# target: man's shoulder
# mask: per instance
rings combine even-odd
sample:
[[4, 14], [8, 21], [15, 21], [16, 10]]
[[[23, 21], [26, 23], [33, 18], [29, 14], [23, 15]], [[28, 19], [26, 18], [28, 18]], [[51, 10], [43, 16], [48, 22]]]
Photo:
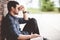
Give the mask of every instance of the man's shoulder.
[[9, 19], [8, 13], [5, 17], [4, 15], [3, 21], [8, 21]]
[[9, 20], [7, 15], [3, 17], [2, 21], [2, 25], [6, 24], [8, 20]]

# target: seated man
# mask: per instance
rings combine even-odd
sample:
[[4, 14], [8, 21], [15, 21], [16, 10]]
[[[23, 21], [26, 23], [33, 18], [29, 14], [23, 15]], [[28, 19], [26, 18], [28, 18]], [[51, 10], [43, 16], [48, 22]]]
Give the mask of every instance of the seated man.
[[[8, 11], [8, 13], [4, 18], [2, 22], [2, 39], [0, 40], [4, 40], [6, 37], [6, 40], [30, 40], [31, 38], [35, 38], [40, 36], [39, 33], [39, 32], [36, 20], [33, 18], [31, 18], [31, 19], [27, 17], [27, 13], [28, 15], [27, 10], [26, 12], [24, 6], [19, 5], [19, 3], [15, 1], [9, 1], [7, 5]], [[18, 18], [14, 15], [18, 15], [18, 12], [21, 11], [23, 12], [23, 18]], [[20, 24], [24, 24], [22, 23], [26, 23], [25, 27], [24, 28], [22, 32], [21, 29], [19, 25]], [[31, 35], [31, 33], [32, 33], [32, 34]]]

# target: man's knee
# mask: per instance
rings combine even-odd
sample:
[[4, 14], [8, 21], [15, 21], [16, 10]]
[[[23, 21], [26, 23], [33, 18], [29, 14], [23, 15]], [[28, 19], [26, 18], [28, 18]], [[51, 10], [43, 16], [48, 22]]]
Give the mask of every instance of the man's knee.
[[[20, 40], [22, 40], [21, 38]], [[25, 40], [26, 40], [26, 39], [25, 38]]]
[[37, 22], [35, 18], [31, 18], [30, 21]]

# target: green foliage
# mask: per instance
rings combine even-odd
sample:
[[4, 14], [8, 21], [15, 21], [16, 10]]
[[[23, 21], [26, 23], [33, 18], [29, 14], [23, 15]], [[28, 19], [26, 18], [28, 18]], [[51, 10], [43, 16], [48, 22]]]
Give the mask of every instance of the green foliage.
[[60, 8], [58, 8], [59, 13], [60, 12]]
[[44, 11], [53, 11], [54, 9], [54, 3], [49, 0], [41, 0], [42, 4], [41, 5], [41, 10]]

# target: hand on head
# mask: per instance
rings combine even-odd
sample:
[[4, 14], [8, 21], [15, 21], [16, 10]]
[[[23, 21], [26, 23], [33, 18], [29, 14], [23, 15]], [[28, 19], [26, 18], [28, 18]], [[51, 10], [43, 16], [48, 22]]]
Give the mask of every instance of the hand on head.
[[21, 7], [17, 8], [21, 11], [25, 11], [25, 7], [22, 5], [19, 6]]

